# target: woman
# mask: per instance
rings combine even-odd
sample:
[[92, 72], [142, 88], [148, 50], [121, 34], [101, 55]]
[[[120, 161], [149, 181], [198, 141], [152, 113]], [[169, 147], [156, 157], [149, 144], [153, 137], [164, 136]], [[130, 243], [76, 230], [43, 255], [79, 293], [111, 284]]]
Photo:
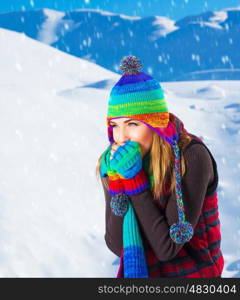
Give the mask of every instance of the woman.
[[106, 243], [110, 250], [121, 258], [117, 277], [221, 277], [224, 261], [220, 248], [221, 238], [217, 194], [218, 176], [216, 163], [211, 153], [201, 139], [187, 132], [182, 121], [169, 111], [160, 85], [153, 77], [141, 71], [142, 65], [139, 59], [133, 56], [123, 58], [120, 69], [124, 71], [123, 75], [113, 88], [110, 95], [107, 119], [109, 146], [101, 156], [98, 162], [97, 171], [101, 176], [106, 202], [106, 232], [105, 237]]

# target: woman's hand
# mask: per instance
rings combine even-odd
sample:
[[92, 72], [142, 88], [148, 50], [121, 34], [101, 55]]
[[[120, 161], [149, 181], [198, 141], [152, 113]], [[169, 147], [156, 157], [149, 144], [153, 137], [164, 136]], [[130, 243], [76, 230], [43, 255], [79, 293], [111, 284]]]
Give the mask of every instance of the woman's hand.
[[115, 144], [112, 145], [110, 161], [110, 169], [115, 171], [122, 176], [122, 177], [127, 179], [132, 178], [142, 169], [142, 154], [140, 144], [136, 142], [132, 141], [126, 141], [124, 144], [119, 146]]
[[142, 152], [140, 146], [137, 142], [127, 141], [126, 143], [119, 145], [115, 143], [108, 147], [108, 148], [103, 154], [102, 159], [101, 170], [101, 174], [109, 177], [109, 192], [114, 195], [124, 192], [129, 195], [133, 195], [138, 193], [144, 190], [149, 187], [149, 181], [147, 176], [142, 168]]
[[119, 147], [124, 145], [125, 143], [120, 144], [114, 143], [111, 145], [111, 152], [110, 150], [111, 155], [110, 153], [110, 159], [112, 159], [115, 152], [118, 148]]
[[[100, 169], [100, 173], [102, 177], [104, 177], [110, 174], [112, 175], [114, 172], [114, 174], [117, 173], [110, 169], [110, 161], [113, 157], [114, 152], [115, 152], [120, 145], [116, 144], [118, 143], [113, 143], [103, 152], [102, 157]], [[124, 143], [120, 144], [123, 145], [124, 145]]]
[[[124, 188], [122, 180], [120, 177], [120, 175], [115, 171], [110, 168], [110, 157], [112, 148], [110, 145], [104, 152], [102, 155], [101, 163], [100, 168], [100, 173], [101, 177], [107, 177], [108, 175], [108, 189], [111, 195], [115, 195], [123, 192], [124, 190]], [[114, 146], [113, 150], [115, 151], [116, 148]]]
[[111, 150], [111, 146], [109, 146], [103, 153], [102, 155], [100, 169], [100, 173], [101, 177], [105, 177], [109, 175], [108, 174], [110, 170], [110, 160]]

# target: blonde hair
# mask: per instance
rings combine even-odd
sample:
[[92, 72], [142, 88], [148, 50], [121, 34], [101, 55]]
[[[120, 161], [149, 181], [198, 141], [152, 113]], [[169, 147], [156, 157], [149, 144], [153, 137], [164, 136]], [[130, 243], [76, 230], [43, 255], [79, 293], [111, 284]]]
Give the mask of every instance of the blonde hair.
[[[154, 184], [152, 188], [152, 192], [155, 200], [159, 199], [163, 193], [167, 182], [169, 182], [168, 191], [166, 192], [171, 193], [175, 192], [176, 184], [175, 176], [173, 166], [174, 168], [174, 155], [172, 147], [163, 139], [155, 132], [153, 132], [153, 139], [152, 144], [150, 150], [150, 161], [148, 173], [149, 175], [153, 174]], [[191, 142], [191, 138], [188, 134], [182, 133], [179, 137], [178, 145], [180, 150], [180, 161], [181, 175], [183, 176], [186, 171], [186, 166], [184, 158], [182, 154], [184, 149]], [[100, 168], [103, 153], [99, 158], [97, 163], [96, 170], [96, 175], [98, 179], [100, 176]], [[101, 179], [103, 185], [108, 189], [108, 181], [106, 176]]]

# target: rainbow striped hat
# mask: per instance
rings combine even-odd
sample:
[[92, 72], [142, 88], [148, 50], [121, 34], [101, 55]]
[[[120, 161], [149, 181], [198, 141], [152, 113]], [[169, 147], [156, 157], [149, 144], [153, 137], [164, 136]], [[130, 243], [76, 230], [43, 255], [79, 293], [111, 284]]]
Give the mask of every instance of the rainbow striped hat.
[[138, 120], [146, 124], [151, 129], [172, 146], [174, 155], [174, 170], [176, 182], [176, 196], [179, 222], [171, 225], [170, 230], [170, 237], [177, 243], [181, 243], [190, 239], [193, 234], [193, 229], [190, 223], [185, 220], [184, 206], [183, 204], [181, 184], [180, 163], [180, 151], [178, 145], [179, 134], [177, 129], [178, 125], [170, 120], [170, 114], [168, 110], [163, 91], [158, 81], [157, 81], [151, 76], [141, 71], [143, 66], [140, 60], [134, 56], [127, 56], [122, 59], [120, 68], [123, 72], [123, 74], [119, 81], [115, 84], [111, 91], [108, 106], [107, 118], [108, 138], [110, 143], [114, 143], [112, 128], [109, 123], [110, 119], [121, 118], [130, 118]]
[[169, 113], [165, 99], [163, 90], [158, 81], [151, 76], [141, 71], [143, 66], [140, 60], [134, 56], [127, 56], [122, 59], [120, 69], [124, 72], [122, 77], [120, 79], [114, 86], [111, 91], [108, 106], [107, 118], [108, 136], [110, 143], [114, 142], [112, 128], [109, 123], [111, 119], [124, 117], [127, 118], [132, 118], [140, 121], [144, 123], [164, 139], [171, 145], [173, 145], [174, 141], [178, 139], [178, 136], [176, 128], [169, 120]]

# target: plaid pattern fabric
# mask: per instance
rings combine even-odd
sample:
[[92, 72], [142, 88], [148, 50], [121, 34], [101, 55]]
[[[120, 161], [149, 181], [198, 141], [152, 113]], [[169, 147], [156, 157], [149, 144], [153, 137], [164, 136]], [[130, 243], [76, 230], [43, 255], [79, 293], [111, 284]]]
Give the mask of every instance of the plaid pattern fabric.
[[167, 262], [163, 262], [159, 261], [151, 249], [145, 249], [145, 253], [149, 272], [149, 277], [175, 277], [198, 278], [219, 277], [222, 272], [224, 264], [223, 256], [220, 247], [221, 240], [219, 216], [217, 202], [217, 195], [216, 191], [213, 195], [205, 199], [199, 221], [194, 231], [194, 235], [192, 239], [184, 245], [175, 258]]
[[[218, 196], [216, 190], [216, 182], [212, 188], [208, 190], [204, 202], [198, 222], [194, 230], [194, 234], [191, 240], [185, 244], [174, 258], [167, 262], [159, 261], [150, 247], [145, 248], [145, 252], [149, 273], [149, 277], [171, 277], [194, 278], [201, 278], [220, 277], [224, 266], [224, 259], [220, 247], [221, 241], [220, 225], [218, 207]], [[205, 146], [200, 138], [193, 135], [194, 139], [191, 143], [199, 143]], [[213, 163], [214, 169], [216, 168], [216, 163], [211, 153], [209, 152]], [[161, 209], [165, 209], [166, 203], [161, 205]]]

